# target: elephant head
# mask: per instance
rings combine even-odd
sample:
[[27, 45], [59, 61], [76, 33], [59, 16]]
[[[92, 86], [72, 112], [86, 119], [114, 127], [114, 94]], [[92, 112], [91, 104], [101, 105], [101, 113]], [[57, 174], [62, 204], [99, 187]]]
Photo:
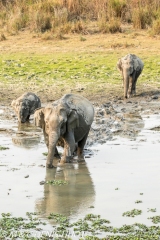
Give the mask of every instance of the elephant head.
[[28, 105], [28, 100], [26, 100], [19, 103], [19, 108], [20, 110], [19, 111], [18, 118], [21, 123], [25, 123], [27, 121], [30, 114], [29, 103]]
[[52, 105], [36, 110], [34, 114], [34, 121], [35, 125], [43, 129], [44, 135], [46, 134], [48, 139], [48, 150], [47, 163], [47, 167], [51, 168], [53, 167], [52, 163], [53, 161], [57, 143], [58, 143], [59, 138], [64, 136], [66, 132], [70, 131], [75, 128], [78, 127], [79, 123], [79, 119], [76, 110], [72, 110], [68, 107], [64, 105], [60, 104], [56, 104], [58, 105]]
[[122, 75], [123, 79], [124, 91], [124, 97], [127, 98], [127, 97], [129, 98], [132, 93], [135, 93], [136, 81], [143, 69], [144, 64], [143, 63], [140, 58], [133, 54], [129, 54], [124, 57], [118, 60], [120, 61], [117, 62], [117, 66]]
[[30, 116], [29, 107], [28, 100], [22, 101], [13, 100], [11, 104], [11, 105], [14, 109], [18, 117], [18, 121], [22, 123], [26, 122], [28, 118], [29, 114]]

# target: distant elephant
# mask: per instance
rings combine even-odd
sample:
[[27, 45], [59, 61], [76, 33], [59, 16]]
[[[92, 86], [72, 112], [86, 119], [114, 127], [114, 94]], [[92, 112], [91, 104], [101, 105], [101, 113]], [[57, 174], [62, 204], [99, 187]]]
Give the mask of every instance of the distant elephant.
[[144, 65], [144, 64], [140, 58], [133, 54], [129, 54], [125, 56], [118, 60], [117, 65], [118, 69], [121, 73], [123, 78], [124, 94], [124, 97], [127, 98], [128, 96], [128, 99], [131, 95], [136, 94], [136, 84], [137, 80], [143, 69]]
[[42, 128], [43, 130], [45, 142], [48, 148], [47, 164], [45, 165], [49, 168], [53, 168], [53, 161], [55, 153], [57, 153], [56, 145], [60, 141], [60, 145], [64, 146], [64, 150], [63, 155], [61, 159], [60, 164], [70, 161], [77, 146], [77, 152], [79, 159], [82, 157], [83, 149], [86, 142], [91, 125], [93, 121], [94, 115], [94, 109], [92, 104], [85, 98], [81, 96], [73, 94], [66, 94], [60, 99], [50, 104], [45, 107], [35, 111], [34, 116], [34, 121], [35, 125]]
[[25, 93], [21, 96], [15, 100], [12, 101], [11, 105], [15, 111], [18, 117], [18, 121], [22, 123], [27, 122], [25, 121], [29, 120], [31, 114], [34, 114], [35, 109], [36, 109], [41, 107], [41, 102], [38, 96], [37, 97], [34, 93], [28, 92], [26, 93]]

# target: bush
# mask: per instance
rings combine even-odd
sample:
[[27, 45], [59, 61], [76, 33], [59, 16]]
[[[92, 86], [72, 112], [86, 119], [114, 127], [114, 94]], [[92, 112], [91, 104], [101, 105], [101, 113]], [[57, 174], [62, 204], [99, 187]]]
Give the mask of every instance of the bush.
[[[7, 25], [9, 31], [12, 30], [19, 31], [26, 27], [37, 32], [41, 32], [43, 33], [47, 31], [56, 32], [58, 27], [63, 32], [70, 32], [82, 33], [86, 27], [86, 23], [96, 21], [98, 24], [101, 32], [110, 32], [112, 33], [117, 32], [121, 32], [120, 24], [125, 22], [132, 23], [134, 28], [139, 29], [143, 29], [147, 28], [152, 25], [152, 21], [159, 19], [160, 15], [160, 5], [159, 0], [97, 0], [45, 0], [0, 0], [0, 27], [6, 28]], [[90, 32], [89, 28], [87, 32]]]
[[118, 19], [112, 19], [109, 21], [108, 22], [102, 21], [99, 22], [99, 30], [103, 33], [114, 33], [123, 31], [121, 29], [121, 23], [120, 19], [116, 18]]
[[114, 18], [112, 17], [124, 18], [125, 14], [127, 10], [127, 4], [126, 0], [109, 0], [108, 3], [108, 9], [109, 7], [108, 11], [109, 10], [108, 12], [110, 16], [110, 17]]
[[154, 21], [152, 26], [151, 33], [153, 35], [159, 35], [160, 33], [160, 19], [158, 19]]
[[132, 16], [133, 27], [136, 29], [145, 29], [149, 26], [151, 25], [152, 21], [152, 13], [147, 10], [149, 9], [145, 8], [138, 8], [134, 10]]

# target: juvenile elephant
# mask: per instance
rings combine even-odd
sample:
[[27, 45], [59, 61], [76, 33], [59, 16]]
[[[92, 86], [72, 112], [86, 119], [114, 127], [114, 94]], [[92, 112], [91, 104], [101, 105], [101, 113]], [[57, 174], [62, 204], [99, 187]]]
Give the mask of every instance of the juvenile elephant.
[[15, 111], [18, 117], [18, 121], [22, 123], [23, 123], [30, 119], [29, 118], [31, 114], [34, 114], [35, 109], [41, 107], [41, 102], [38, 96], [37, 97], [34, 93], [28, 92], [26, 93], [25, 93], [21, 96], [15, 100], [12, 101], [11, 105]]
[[144, 64], [140, 58], [133, 54], [129, 54], [125, 56], [118, 60], [117, 65], [119, 71], [121, 72], [123, 80], [124, 92], [124, 97], [127, 98], [128, 96], [128, 99], [131, 95], [136, 94], [136, 84], [137, 80], [143, 69], [144, 65]]
[[48, 105], [44, 108], [35, 111], [34, 117], [34, 121], [35, 125], [42, 128], [43, 130], [45, 142], [48, 148], [48, 153], [46, 166], [49, 168], [53, 168], [53, 162], [54, 156], [57, 152], [56, 145], [60, 141], [64, 147], [63, 155], [61, 159], [60, 164], [70, 161], [77, 146], [77, 154], [80, 159], [82, 157], [83, 149], [86, 142], [91, 125], [93, 121], [94, 115], [94, 109], [91, 103], [85, 98], [81, 96], [73, 94], [66, 94], [60, 99]]

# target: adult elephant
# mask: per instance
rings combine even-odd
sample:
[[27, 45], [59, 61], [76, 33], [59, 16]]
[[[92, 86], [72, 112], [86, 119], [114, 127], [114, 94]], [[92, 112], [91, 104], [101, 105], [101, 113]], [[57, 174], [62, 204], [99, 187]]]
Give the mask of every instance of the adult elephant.
[[66, 94], [60, 99], [50, 104], [43, 108], [36, 110], [34, 114], [34, 121], [35, 125], [42, 128], [43, 130], [45, 141], [48, 148], [48, 153], [46, 166], [49, 168], [53, 168], [53, 163], [54, 155], [57, 154], [57, 150], [56, 146], [59, 141], [60, 145], [64, 147], [64, 151], [61, 159], [60, 164], [67, 162], [69, 162], [72, 157], [75, 150], [77, 149], [78, 158], [83, 157], [83, 149], [86, 142], [91, 125], [93, 121], [94, 115], [94, 109], [92, 104], [85, 98], [81, 96], [73, 94]]
[[137, 80], [143, 69], [144, 65], [144, 64], [141, 59], [137, 56], [133, 54], [128, 54], [117, 61], [117, 66], [122, 75], [123, 80], [124, 92], [124, 97], [127, 98], [128, 96], [128, 99], [131, 95], [136, 94], [136, 84]]

